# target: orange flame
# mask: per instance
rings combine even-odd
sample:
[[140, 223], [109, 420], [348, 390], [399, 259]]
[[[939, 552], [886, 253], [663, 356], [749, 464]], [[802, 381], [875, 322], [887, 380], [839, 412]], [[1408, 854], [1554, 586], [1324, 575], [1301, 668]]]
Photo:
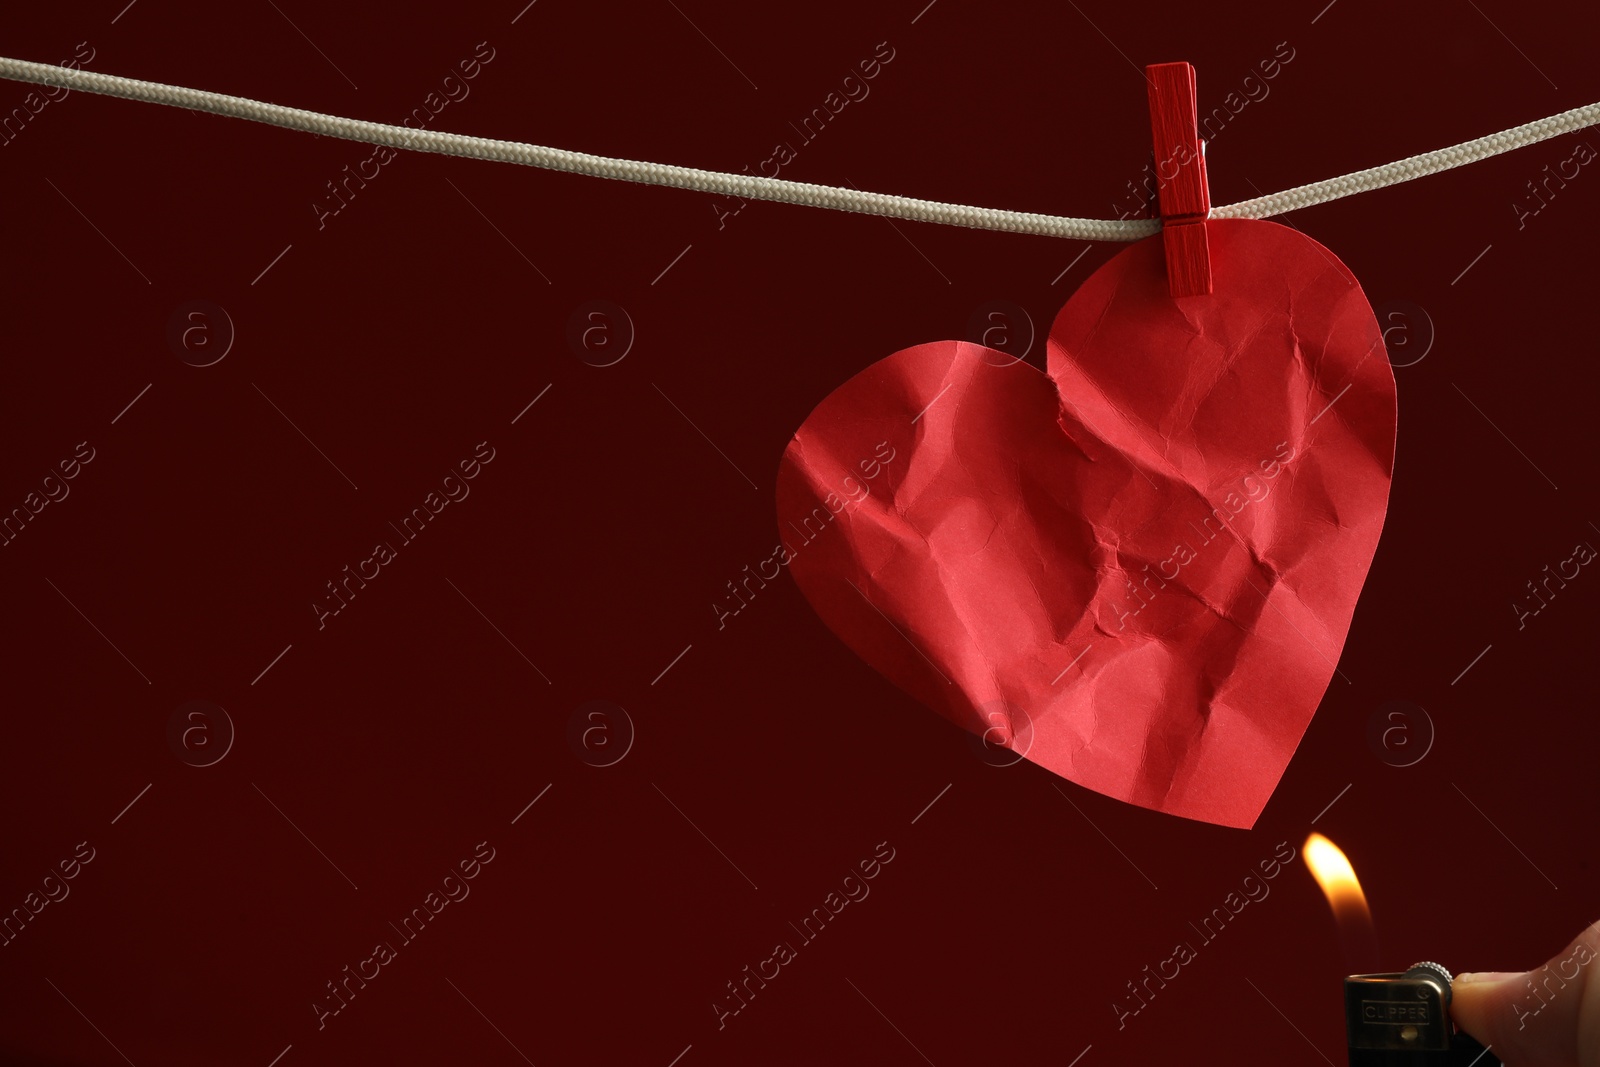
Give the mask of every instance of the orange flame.
[[1362, 889], [1348, 858], [1334, 843], [1319, 833], [1311, 833], [1303, 848], [1305, 861], [1328, 900], [1341, 930], [1349, 932], [1356, 928], [1371, 928], [1371, 915]]

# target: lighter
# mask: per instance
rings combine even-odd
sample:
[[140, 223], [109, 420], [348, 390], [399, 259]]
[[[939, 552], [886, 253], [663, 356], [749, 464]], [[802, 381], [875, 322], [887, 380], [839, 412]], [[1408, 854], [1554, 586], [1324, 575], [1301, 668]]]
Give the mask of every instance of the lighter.
[[1450, 1014], [1452, 975], [1437, 963], [1421, 962], [1402, 973], [1351, 975], [1344, 980], [1349, 1067], [1501, 1067], [1501, 1061], [1471, 1036], [1454, 1028]]

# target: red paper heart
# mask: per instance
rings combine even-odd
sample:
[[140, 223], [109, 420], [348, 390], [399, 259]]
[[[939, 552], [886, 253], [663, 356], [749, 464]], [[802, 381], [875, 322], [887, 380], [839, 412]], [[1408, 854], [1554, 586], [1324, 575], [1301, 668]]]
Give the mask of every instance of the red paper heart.
[[1125, 801], [1206, 822], [1251, 827], [1278, 782], [1333, 674], [1386, 514], [1395, 432], [1395, 385], [1375, 318], [1353, 275], [1325, 248], [1294, 230], [1264, 221], [1208, 221], [1215, 293], [1176, 301], [1168, 295], [1160, 237], [1134, 244], [1099, 269], [1059, 312], [1048, 341], [1048, 375], [984, 346], [946, 340], [903, 350], [869, 367], [825, 398], [796, 433], [781, 462], [777, 495], [782, 543], [777, 553], [825, 623], [867, 662], [941, 715], [1077, 783]]

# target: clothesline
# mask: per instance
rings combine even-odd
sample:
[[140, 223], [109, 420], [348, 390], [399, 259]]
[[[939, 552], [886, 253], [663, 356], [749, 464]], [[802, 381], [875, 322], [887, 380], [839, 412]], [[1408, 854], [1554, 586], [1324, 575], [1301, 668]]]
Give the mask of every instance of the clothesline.
[[[390, 148], [512, 163], [552, 170], [748, 199], [778, 202], [980, 229], [1097, 241], [1134, 241], [1159, 231], [1158, 219], [1099, 220], [944, 203], [839, 187], [616, 158], [535, 145], [351, 119], [229, 95], [0, 56], [0, 78], [189, 109]], [[1451, 169], [1600, 123], [1600, 101], [1480, 138], [1369, 169], [1212, 209], [1209, 218], [1264, 218]]]

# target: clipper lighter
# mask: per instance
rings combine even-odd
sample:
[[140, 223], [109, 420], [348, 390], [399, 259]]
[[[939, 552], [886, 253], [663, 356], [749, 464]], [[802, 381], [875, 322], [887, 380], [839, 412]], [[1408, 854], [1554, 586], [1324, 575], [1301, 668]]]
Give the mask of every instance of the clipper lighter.
[[1422, 962], [1403, 973], [1356, 975], [1345, 978], [1345, 999], [1350, 1067], [1501, 1067], [1501, 1061], [1466, 1033], [1455, 1031], [1449, 1012], [1452, 975], [1438, 963]]

